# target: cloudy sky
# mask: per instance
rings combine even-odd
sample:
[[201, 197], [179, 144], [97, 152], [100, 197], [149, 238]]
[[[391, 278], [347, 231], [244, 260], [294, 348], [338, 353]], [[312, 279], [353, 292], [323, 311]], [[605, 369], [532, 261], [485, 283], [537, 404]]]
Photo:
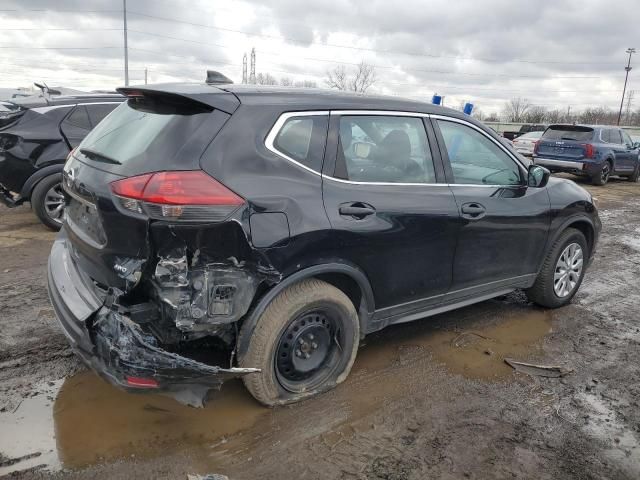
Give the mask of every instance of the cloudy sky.
[[[557, 0], [553, 1], [479, 0], [240, 0], [127, 0], [130, 84], [144, 83], [144, 68], [148, 69], [149, 83], [203, 80], [206, 68], [219, 70], [237, 82], [241, 81], [243, 54], [256, 47], [256, 71], [297, 80], [313, 80], [323, 87], [326, 70], [343, 64], [348, 70], [361, 61], [374, 65], [378, 79], [372, 92], [430, 100], [434, 92], [445, 95], [448, 106], [458, 106], [462, 100], [472, 101], [486, 113], [499, 111], [505, 100], [520, 96], [539, 106], [579, 110], [591, 105], [618, 109], [624, 76], [627, 47], [639, 46], [638, 25], [640, 6], [637, 0]], [[27, 86], [37, 80], [84, 90], [114, 88], [124, 84], [122, 0], [0, 0], [0, 87]], [[629, 89], [640, 88], [640, 66], [631, 72]], [[640, 106], [640, 90], [634, 106]]]

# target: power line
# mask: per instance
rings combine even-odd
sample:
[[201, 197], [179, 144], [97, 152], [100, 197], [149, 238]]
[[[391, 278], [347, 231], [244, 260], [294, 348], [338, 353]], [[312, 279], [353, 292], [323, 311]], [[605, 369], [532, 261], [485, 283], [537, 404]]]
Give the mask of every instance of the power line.
[[[495, 62], [504, 63], [505, 59], [495, 59], [471, 57], [453, 56], [447, 55], [387, 50], [383, 50], [365, 47], [359, 47], [351, 45], [313, 42], [305, 42], [289, 37], [255, 33], [241, 30], [214, 26], [183, 20], [168, 18], [129, 10], [130, 14], [141, 16], [174, 23], [178, 23], [205, 28], [240, 34], [254, 37], [267, 38], [278, 40], [284, 40], [293, 43], [307, 45], [317, 45], [326, 47], [347, 49], [361, 51], [369, 51], [374, 53], [395, 54], [407, 55], [432, 58], [447, 58], [455, 60], [471, 60], [489, 62]], [[614, 62], [568, 62], [564, 60], [540, 61], [536, 61], [513, 59], [505, 62], [537, 64], [574, 64], [578, 65], [609, 64], [614, 64]]]
[[122, 31], [122, 28], [86, 28], [83, 27], [79, 28], [2, 28], [3, 31]]
[[107, 49], [122, 48], [119, 46], [111, 46], [89, 47], [44, 47], [22, 46], [7, 46], [1, 45], [0, 49], [9, 49], [32, 50], [96, 50]]
[[[313, 42], [304, 42], [290, 37], [262, 34], [204, 24], [154, 15], [128, 10], [129, 14], [136, 15], [168, 22], [177, 23], [240, 34], [248, 36], [284, 40], [292, 43], [306, 45], [317, 45], [323, 47], [338, 48], [384, 54], [403, 55], [436, 59], [466, 60], [495, 63], [553, 64], [570, 65], [613, 65], [617, 62], [597, 62], [554, 60], [537, 60], [505, 59], [436, 54], [393, 50], [384, 50], [367, 47], [358, 47], [353, 45]], [[90, 13], [120, 13], [122, 10], [69, 10], [33, 9], [0, 9], [0, 12], [18, 12], [22, 11], [35, 12], [45, 12]], [[75, 29], [41, 29], [39, 30], [73, 30]], [[18, 28], [5, 30], [31, 30]]]
[[[596, 76], [554, 76], [496, 74], [439, 70], [433, 70], [401, 67], [403, 71], [410, 72], [475, 76], [506, 78], [530, 78], [553, 79], [596, 79], [602, 77]], [[130, 29], [129, 31], [141, 34], [198, 44], [223, 48], [233, 48], [233, 47], [221, 44], [188, 39], [167, 35]], [[359, 65], [359, 62], [349, 62], [330, 59], [323, 59], [312, 57], [293, 55], [288, 55], [288, 58], [294, 58], [318, 62], [355, 66]], [[261, 50], [256, 50], [256, 53], [282, 57], [282, 52], [273, 53], [269, 51]], [[373, 64], [371, 66], [377, 69], [397, 69], [397, 66], [389, 66]], [[135, 13], [130, 11], [127, 13]]]

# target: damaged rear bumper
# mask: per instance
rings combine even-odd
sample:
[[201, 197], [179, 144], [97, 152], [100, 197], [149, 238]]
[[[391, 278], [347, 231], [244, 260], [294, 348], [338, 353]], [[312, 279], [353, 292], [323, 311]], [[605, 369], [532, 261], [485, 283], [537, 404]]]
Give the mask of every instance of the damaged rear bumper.
[[93, 287], [93, 282], [77, 268], [63, 228], [52, 248], [48, 265], [48, 292], [57, 318], [73, 349], [89, 367], [93, 369], [112, 384], [130, 391], [152, 390], [202, 392], [202, 398], [208, 389], [217, 388], [227, 379], [260, 371], [252, 368], [224, 368], [207, 364], [170, 352], [159, 347], [156, 338], [128, 317], [126, 310], [117, 304], [118, 292], [109, 292], [103, 299]]

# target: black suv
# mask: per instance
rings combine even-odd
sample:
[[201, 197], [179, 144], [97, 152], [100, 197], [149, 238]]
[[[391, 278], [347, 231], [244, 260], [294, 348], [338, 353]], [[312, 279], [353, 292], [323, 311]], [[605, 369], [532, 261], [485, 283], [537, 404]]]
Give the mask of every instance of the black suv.
[[60, 183], [62, 170], [65, 160], [71, 149], [76, 147], [89, 132], [95, 126], [125, 98], [118, 94], [85, 95], [27, 98], [18, 100], [6, 111], [0, 112], [0, 200], [9, 207], [15, 207], [29, 200], [40, 221], [53, 230], [59, 229], [62, 223], [64, 200]]
[[203, 393], [230, 377], [241, 376], [253, 396], [266, 405], [286, 404], [322, 392], [343, 381], [352, 367], [361, 338], [389, 325], [419, 319], [521, 289], [537, 304], [552, 308], [567, 304], [576, 292], [595, 249], [601, 225], [590, 194], [570, 180], [551, 178], [543, 166], [526, 167], [493, 131], [460, 112], [414, 101], [312, 90], [225, 85], [166, 85], [119, 89], [130, 98], [92, 131], [72, 154], [64, 167], [63, 182], [68, 201], [65, 224], [52, 248], [48, 270], [49, 292], [56, 314], [75, 351], [109, 381], [127, 389]]

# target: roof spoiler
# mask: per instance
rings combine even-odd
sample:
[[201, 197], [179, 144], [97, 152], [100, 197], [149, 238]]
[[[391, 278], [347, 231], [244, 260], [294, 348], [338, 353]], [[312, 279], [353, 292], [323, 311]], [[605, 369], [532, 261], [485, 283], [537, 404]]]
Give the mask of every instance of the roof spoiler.
[[158, 100], [164, 99], [170, 101], [182, 103], [187, 102], [209, 109], [215, 108], [232, 115], [238, 107], [240, 102], [235, 96], [217, 88], [213, 88], [210, 92], [202, 93], [192, 88], [189, 84], [183, 85], [179, 84], [173, 85], [166, 85], [121, 87], [115, 90], [129, 99], [154, 98]]
[[207, 70], [206, 83], [211, 85], [224, 84], [232, 84], [233, 81], [221, 73], [217, 71], [211, 70]]

